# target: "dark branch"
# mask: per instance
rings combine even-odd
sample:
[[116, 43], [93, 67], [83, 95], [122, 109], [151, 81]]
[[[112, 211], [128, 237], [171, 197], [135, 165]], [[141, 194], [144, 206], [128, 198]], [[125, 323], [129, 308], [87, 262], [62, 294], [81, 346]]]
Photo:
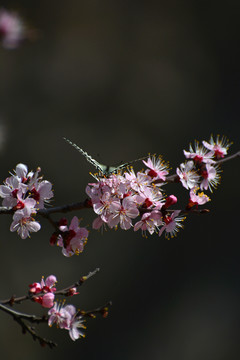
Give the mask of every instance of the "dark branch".
[[18, 312], [5, 306], [1, 304], [0, 305], [0, 309], [5, 312], [12, 316], [15, 321], [21, 326], [23, 334], [28, 333], [32, 336], [33, 340], [38, 340], [41, 346], [45, 346], [47, 345], [51, 348], [55, 347], [58, 345], [57, 344], [50, 340], [42, 337], [37, 334], [32, 326], [28, 325], [24, 322], [24, 319], [28, 321], [33, 322], [39, 323], [41, 322], [45, 322], [48, 320], [44, 317], [38, 317], [36, 316]]
[[95, 318], [96, 316], [96, 314], [101, 314], [105, 319], [108, 316], [109, 306], [112, 306], [112, 302], [110, 300], [109, 302], [105, 304], [105, 305], [95, 309], [86, 311], [82, 310], [79, 310], [78, 314], [84, 316], [84, 317], [88, 317]]

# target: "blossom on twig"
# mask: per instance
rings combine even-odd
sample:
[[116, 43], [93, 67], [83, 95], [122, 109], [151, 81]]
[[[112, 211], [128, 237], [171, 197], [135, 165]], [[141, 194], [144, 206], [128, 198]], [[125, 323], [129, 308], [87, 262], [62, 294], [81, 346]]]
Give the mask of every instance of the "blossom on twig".
[[69, 331], [69, 334], [72, 340], [74, 341], [80, 338], [81, 337], [85, 337], [85, 335], [82, 331], [81, 329], [86, 329], [86, 328], [83, 323], [84, 321], [81, 315], [77, 315], [77, 312], [75, 306], [71, 305], [67, 305], [65, 306], [61, 303], [56, 302], [52, 308], [50, 309], [48, 313], [49, 317], [48, 321], [48, 325], [51, 326], [55, 323], [56, 323], [56, 325], [62, 329], [65, 329]]
[[30, 288], [29, 293], [36, 295], [42, 293], [44, 293], [44, 295], [32, 297], [33, 301], [40, 303], [43, 307], [50, 308], [53, 306], [55, 297], [54, 292], [56, 291], [55, 284], [57, 280], [57, 278], [53, 275], [51, 275], [47, 277], [45, 282], [43, 276], [40, 283], [35, 282], [35, 283], [30, 284], [29, 287]]
[[[63, 218], [60, 220], [59, 225], [59, 230], [60, 234], [56, 235], [55, 241], [56, 241], [58, 246], [62, 247], [62, 252], [64, 256], [69, 257], [75, 254], [78, 255], [83, 251], [87, 241], [88, 235], [89, 233], [87, 229], [83, 227], [79, 227], [79, 219], [75, 216], [74, 215], [68, 228], [67, 219]], [[54, 245], [54, 243], [50, 244]]]
[[212, 134], [209, 141], [210, 142], [204, 141], [202, 141], [204, 147], [211, 151], [214, 151], [214, 156], [216, 159], [220, 159], [225, 157], [226, 154], [227, 156], [227, 152], [229, 148], [232, 143], [228, 141], [228, 140], [224, 135], [220, 140], [220, 136], [218, 134], [215, 142], [215, 139], [214, 141]]

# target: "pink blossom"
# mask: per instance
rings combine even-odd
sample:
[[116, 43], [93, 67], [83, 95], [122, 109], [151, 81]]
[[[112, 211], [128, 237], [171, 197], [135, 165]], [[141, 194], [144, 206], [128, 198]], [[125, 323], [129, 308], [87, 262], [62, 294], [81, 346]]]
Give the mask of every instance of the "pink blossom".
[[165, 215], [163, 219], [163, 220], [165, 224], [160, 230], [158, 235], [161, 236], [164, 230], [165, 232], [165, 236], [168, 240], [169, 239], [169, 235], [172, 237], [176, 236], [176, 235], [180, 228], [181, 228], [184, 226], [180, 223], [186, 218], [182, 216], [177, 217], [181, 211], [182, 210], [176, 210], [170, 215]]
[[17, 194], [19, 190], [20, 186], [20, 182], [18, 178], [14, 176], [10, 177], [5, 180], [5, 185], [1, 185], [0, 188], [0, 196], [4, 199], [2, 203], [2, 205], [7, 207], [10, 208], [14, 207], [17, 203]]
[[198, 208], [198, 205], [202, 205], [211, 200], [210, 199], [210, 198], [202, 192], [197, 194], [198, 187], [195, 187], [190, 190], [190, 197], [189, 202], [187, 206], [187, 210], [191, 209], [192, 207], [196, 205]]
[[16, 211], [23, 209], [25, 209], [25, 213], [30, 215], [36, 213], [37, 209], [35, 208], [36, 202], [34, 199], [28, 197], [24, 199], [22, 197], [22, 193], [20, 190], [17, 194], [17, 203], [14, 207], [13, 209]]
[[67, 305], [65, 308], [62, 303], [59, 303], [59, 305], [56, 301], [54, 305], [48, 312], [49, 317], [48, 321], [48, 325], [51, 327], [55, 322], [60, 329], [69, 329], [69, 326], [71, 322], [73, 309], [71, 312], [70, 307], [71, 306], [72, 306], [76, 313], [76, 310], [74, 306], [72, 305]]
[[192, 147], [190, 143], [189, 150], [189, 152], [184, 150], [183, 149], [184, 154], [187, 159], [193, 159], [195, 163], [199, 164], [202, 163], [202, 162], [208, 164], [206, 163], [212, 164], [216, 162], [213, 159], [214, 155], [214, 151], [209, 151], [201, 146], [200, 146], [198, 142], [195, 142], [195, 151]]
[[39, 231], [41, 228], [40, 224], [33, 219], [30, 215], [29, 213], [29, 209], [26, 207], [21, 210], [16, 211], [13, 216], [13, 221], [10, 227], [10, 231], [12, 232], [17, 231], [18, 235], [23, 239], [25, 239], [28, 237], [30, 237], [30, 233]]
[[148, 158], [147, 161], [143, 160], [143, 163], [151, 170], [147, 170], [147, 175], [154, 179], [155, 180], [160, 180], [165, 181], [166, 177], [166, 176], [168, 173], [168, 166], [164, 162], [160, 155], [157, 159], [155, 155], [153, 156]]
[[28, 290], [32, 293], [36, 294], [42, 292], [53, 292], [57, 290], [54, 288], [55, 284], [57, 281], [57, 279], [55, 275], [49, 275], [45, 281], [43, 276], [40, 283], [36, 283], [36, 282], [30, 285], [29, 286], [30, 290]]
[[17, 165], [15, 171], [17, 177], [23, 181], [23, 182], [27, 180], [28, 168], [25, 164], [20, 163], [18, 164]]
[[199, 176], [196, 172], [196, 170], [194, 166], [194, 162], [192, 161], [188, 161], [185, 163], [181, 163], [179, 168], [176, 169], [176, 172], [182, 184], [186, 189], [190, 189], [196, 185], [199, 179]]
[[162, 217], [161, 213], [159, 211], [155, 210], [151, 211], [153, 212], [148, 212], [143, 214], [141, 220], [137, 222], [134, 226], [134, 231], [141, 229], [143, 234], [146, 236], [146, 231], [148, 231], [151, 235], [158, 230], [158, 226], [162, 225], [163, 224], [161, 219]]
[[61, 247], [62, 247], [62, 251], [63, 255], [67, 257], [71, 256], [75, 254], [77, 255], [82, 252], [87, 241], [87, 238], [89, 233], [87, 229], [82, 227], [79, 227], [79, 219], [75, 216], [72, 220], [69, 227], [65, 224], [59, 226], [61, 233], [58, 237], [57, 245]]
[[203, 141], [202, 142], [205, 148], [206, 148], [209, 150], [214, 151], [214, 155], [216, 159], [224, 158], [225, 154], [226, 155], [229, 148], [231, 144], [227, 139], [227, 138], [223, 136], [220, 140], [219, 134], [216, 139], [216, 141], [215, 142], [212, 135], [209, 142]]
[[201, 170], [201, 175], [203, 179], [201, 183], [200, 182], [200, 187], [201, 191], [202, 189], [206, 190], [209, 189], [212, 193], [212, 188], [216, 188], [220, 181], [220, 178], [219, 171], [218, 167], [211, 166], [210, 164], [206, 164], [205, 169], [203, 170]]
[[20, 192], [22, 198], [27, 191], [27, 185], [24, 183], [28, 180], [26, 178], [28, 170], [26, 165], [19, 163], [14, 171], [15, 174], [12, 174], [12, 176], [7, 178], [4, 183], [5, 184], [0, 186], [0, 196], [4, 199], [2, 205], [8, 207], [14, 207], [17, 203], [17, 195], [19, 198], [19, 194]]
[[54, 305], [54, 301], [55, 295], [52, 293], [48, 293], [43, 295], [41, 303], [42, 307], [49, 308], [50, 308]]
[[84, 320], [83, 321], [82, 317], [78, 316], [78, 317], [72, 319], [71, 324], [70, 322], [69, 334], [72, 340], [74, 341], [80, 338], [81, 337], [85, 337], [85, 334], [79, 329], [86, 329], [85, 325], [83, 324]]
[[155, 186], [149, 187], [144, 186], [139, 193], [139, 195], [134, 195], [133, 198], [135, 202], [143, 207], [143, 208], [148, 209], [155, 207], [153, 208], [161, 209], [162, 206], [164, 202], [162, 193], [161, 192], [158, 187]]
[[43, 180], [45, 181], [37, 182], [36, 185], [31, 188], [30, 193], [31, 195], [36, 201], [38, 209], [42, 209], [44, 208], [44, 204], [45, 200], [46, 202], [53, 197], [52, 186], [52, 185], [49, 181]]
[[51, 289], [53, 289], [53, 287], [57, 281], [57, 279], [55, 275], [51, 275], [47, 277], [45, 281], [45, 284], [43, 278], [42, 279], [42, 284], [44, 284], [43, 286], [45, 286]]
[[45, 282], [43, 277], [40, 283], [34, 283], [29, 285], [30, 290], [28, 291], [32, 294], [36, 295], [40, 293], [44, 293], [44, 295], [38, 296], [34, 296], [33, 299], [36, 302], [40, 303], [43, 307], [50, 308], [53, 306], [54, 298], [55, 298], [54, 291], [55, 293], [56, 289], [54, 286], [57, 280], [55, 276], [51, 275], [46, 278]]
[[52, 184], [48, 181], [42, 180], [42, 177], [38, 177], [39, 173], [42, 169], [37, 168], [36, 172], [28, 172], [28, 169], [26, 165], [20, 163], [16, 167], [12, 176], [6, 179], [4, 185], [0, 185], [0, 195], [3, 199], [3, 206], [14, 208], [16, 210], [21, 208], [21, 202], [25, 202], [25, 199], [30, 199], [35, 200], [35, 207], [39, 209], [40, 208], [44, 208], [44, 201], [48, 201], [53, 195], [52, 189]]
[[85, 334], [79, 329], [85, 329], [87, 328], [83, 325], [84, 319], [83, 321], [82, 316], [77, 316], [77, 312], [75, 306], [71, 305], [66, 305], [64, 308], [63, 304], [59, 304], [55, 303], [52, 309], [50, 309], [48, 313], [49, 317], [48, 321], [48, 325], [51, 326], [55, 323], [62, 329], [65, 329], [69, 331], [69, 334], [72, 340], [74, 341], [80, 338], [81, 337], [85, 337]]
[[109, 209], [111, 204], [114, 199], [111, 194], [111, 193], [106, 191], [106, 192], [103, 193], [101, 197], [96, 197], [92, 199], [93, 207], [94, 212], [98, 215], [100, 215], [101, 219], [105, 222], [107, 222], [109, 214]]
[[108, 220], [108, 224], [110, 228], [117, 226], [119, 222], [120, 223], [120, 227], [125, 230], [127, 230], [132, 226], [132, 222], [131, 220], [132, 218], [136, 218], [139, 214], [137, 207], [132, 198], [128, 197], [126, 197], [121, 201], [117, 199], [111, 203], [110, 210], [111, 213]]
[[143, 189], [147, 186], [151, 184], [151, 177], [144, 173], [140, 172], [139, 171], [136, 175], [133, 169], [131, 168], [132, 169], [128, 172], [124, 172], [126, 173], [124, 174], [126, 179], [129, 183], [131, 188], [136, 192], [143, 191]]

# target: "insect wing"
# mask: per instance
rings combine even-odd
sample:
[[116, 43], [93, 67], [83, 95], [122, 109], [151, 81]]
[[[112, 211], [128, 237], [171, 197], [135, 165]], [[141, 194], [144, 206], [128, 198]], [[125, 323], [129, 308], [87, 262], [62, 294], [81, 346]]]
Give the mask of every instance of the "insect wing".
[[104, 173], [105, 169], [106, 171], [107, 166], [103, 165], [102, 165], [99, 163], [94, 159], [86, 152], [77, 145], [66, 138], [64, 136], [64, 140], [70, 144], [71, 145], [85, 157], [87, 161], [93, 165], [99, 172]]
[[121, 170], [127, 167], [133, 163], [147, 158], [147, 156], [125, 163], [115, 167], [113, 166], [109, 166], [102, 164], [101, 164], [94, 159], [86, 152], [77, 145], [68, 139], [64, 137], [64, 140], [67, 142], [71, 145], [85, 157], [87, 161], [93, 165], [102, 175], [108, 176]]
[[144, 156], [146, 157], [139, 158], [123, 164], [121, 164], [118, 166], [114, 167], [110, 166], [108, 169], [107, 174], [109, 175], [113, 173], [116, 173], [118, 171], [126, 168], [133, 163], [147, 158], [149, 156]]

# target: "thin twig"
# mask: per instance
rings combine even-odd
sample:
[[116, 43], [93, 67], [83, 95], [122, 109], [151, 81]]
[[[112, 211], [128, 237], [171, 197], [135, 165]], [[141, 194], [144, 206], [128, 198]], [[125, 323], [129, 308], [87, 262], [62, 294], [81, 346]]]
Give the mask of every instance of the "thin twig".
[[[32, 336], [33, 340], [38, 340], [41, 346], [47, 345], [51, 348], [56, 347], [57, 344], [50, 340], [42, 337], [37, 334], [35, 330], [32, 326], [26, 324], [24, 320], [28, 321], [32, 323], [45, 323], [48, 321], [48, 317], [44, 315], [40, 317], [38, 316], [19, 312], [9, 308], [2, 304], [0, 304], [0, 309], [8, 314], [21, 326], [23, 334], [28, 333]], [[113, 303], [110, 301], [104, 305], [94, 309], [85, 311], [80, 309], [77, 314], [85, 317], [95, 318], [97, 314], [101, 314], [105, 319], [108, 315], [109, 307]], [[88, 278], [94, 275], [96, 272], [92, 272], [86, 277]], [[79, 281], [79, 286], [83, 283]]]
[[221, 164], [229, 160], [231, 160], [235, 158], [240, 157], [240, 151], [238, 151], [238, 152], [234, 154], [227, 157], [224, 157], [224, 158], [217, 161], [218, 164]]
[[47, 320], [45, 316], [41, 317], [37, 317], [36, 315], [31, 315], [15, 311], [1, 304], [0, 305], [0, 309], [5, 312], [12, 316], [15, 321], [21, 326], [23, 334], [28, 333], [32, 336], [33, 340], [38, 340], [41, 346], [43, 346], [47, 345], [51, 348], [55, 347], [58, 345], [57, 344], [50, 340], [42, 337], [37, 334], [32, 326], [28, 325], [24, 322], [24, 319], [28, 321], [33, 322], [39, 323], [42, 322], [46, 322]]
[[105, 304], [105, 305], [92, 310], [85, 311], [83, 310], [79, 310], [78, 314], [79, 314], [85, 317], [89, 317], [93, 318], [97, 315], [95, 314], [100, 314], [104, 317], [107, 317], [109, 308], [109, 306], [112, 306], [112, 302], [110, 300], [109, 302]]

